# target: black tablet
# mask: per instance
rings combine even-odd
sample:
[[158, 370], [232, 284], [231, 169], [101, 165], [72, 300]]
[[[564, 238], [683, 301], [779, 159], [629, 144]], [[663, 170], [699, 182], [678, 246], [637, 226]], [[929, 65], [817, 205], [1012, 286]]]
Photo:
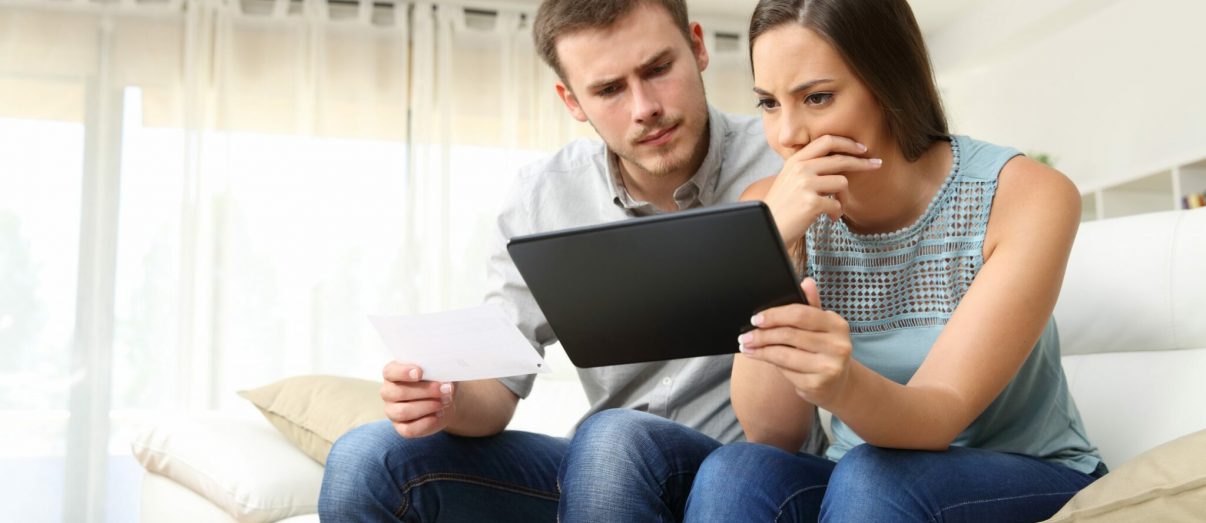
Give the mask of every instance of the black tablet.
[[580, 368], [735, 353], [738, 335], [751, 329], [750, 316], [765, 309], [793, 303], [806, 303], [769, 209], [761, 202], [746, 202], [517, 237], [508, 242], [509, 253], [572, 362]]

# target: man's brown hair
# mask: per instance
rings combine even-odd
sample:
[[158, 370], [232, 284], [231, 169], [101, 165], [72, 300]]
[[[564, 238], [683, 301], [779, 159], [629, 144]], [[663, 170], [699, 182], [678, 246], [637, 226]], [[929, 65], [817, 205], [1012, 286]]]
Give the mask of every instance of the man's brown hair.
[[685, 0], [545, 0], [540, 6], [533, 25], [533, 36], [536, 49], [546, 64], [550, 66], [562, 81], [568, 84], [556, 48], [558, 38], [566, 34], [585, 29], [600, 29], [609, 27], [641, 5], [661, 6], [667, 12], [687, 41], [691, 43], [691, 33]]
[[761, 0], [755, 8], [749, 31], [750, 49], [758, 37], [770, 30], [786, 24], [794, 24], [810, 29], [831, 44], [876, 98], [892, 135], [909, 161], [916, 161], [934, 141], [948, 136], [948, 125], [934, 79], [931, 65], [921, 32], [907, 0]]

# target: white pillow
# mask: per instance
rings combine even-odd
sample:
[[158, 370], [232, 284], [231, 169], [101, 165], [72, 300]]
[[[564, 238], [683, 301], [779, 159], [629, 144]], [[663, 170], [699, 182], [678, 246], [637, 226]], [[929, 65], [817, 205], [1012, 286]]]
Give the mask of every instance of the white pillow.
[[297, 515], [316, 513], [323, 468], [299, 450], [264, 419], [215, 414], [162, 421], [139, 434], [132, 443], [133, 455], [148, 471], [168, 478], [203, 496], [241, 522], [271, 522]]

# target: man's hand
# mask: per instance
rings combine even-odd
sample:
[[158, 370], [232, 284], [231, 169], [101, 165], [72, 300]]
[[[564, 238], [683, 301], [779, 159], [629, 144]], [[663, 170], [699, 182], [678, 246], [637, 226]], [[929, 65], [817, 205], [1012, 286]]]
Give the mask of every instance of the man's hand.
[[383, 369], [384, 382], [380, 394], [385, 404], [385, 412], [399, 434], [406, 438], [417, 438], [440, 432], [446, 428], [448, 419], [455, 408], [454, 399], [455, 384], [451, 383], [442, 383], [422, 380], [422, 369], [414, 365], [390, 361]]

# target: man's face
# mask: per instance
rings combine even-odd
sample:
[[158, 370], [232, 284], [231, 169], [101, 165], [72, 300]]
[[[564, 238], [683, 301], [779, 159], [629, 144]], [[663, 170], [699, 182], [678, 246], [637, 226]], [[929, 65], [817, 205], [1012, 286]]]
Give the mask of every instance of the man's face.
[[692, 24], [692, 41], [688, 43], [665, 10], [658, 6], [641, 5], [609, 27], [602, 29], [584, 29], [558, 38], [557, 50], [567, 85], [559, 83], [556, 90], [576, 120], [589, 122], [612, 151], [617, 154], [627, 172], [663, 176], [697, 166], [707, 148], [703, 141], [707, 123], [707, 107], [700, 72], [706, 68], [708, 61], [699, 24]]

